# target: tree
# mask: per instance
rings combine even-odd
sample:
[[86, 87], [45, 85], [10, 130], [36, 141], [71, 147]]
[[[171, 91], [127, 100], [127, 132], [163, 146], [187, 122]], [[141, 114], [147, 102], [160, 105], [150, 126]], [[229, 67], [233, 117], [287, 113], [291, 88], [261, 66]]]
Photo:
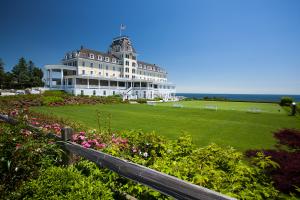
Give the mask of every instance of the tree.
[[18, 64], [14, 66], [14, 68], [12, 70], [13, 77], [14, 77], [17, 83], [13, 86], [16, 88], [22, 88], [31, 87], [29, 74], [28, 70], [28, 66], [26, 62], [25, 58], [21, 57], [23, 58], [20, 58]]
[[43, 86], [44, 84], [42, 80], [43, 76], [43, 72], [40, 68], [36, 67], [34, 63], [30, 60], [28, 64], [28, 68], [29, 74], [31, 81], [32, 87]]
[[24, 57], [20, 58], [18, 64], [16, 64], [13, 68], [11, 72], [4, 73], [4, 64], [2, 60], [0, 58], [0, 88], [7, 88], [22, 89], [32, 87], [39, 87], [44, 85], [43, 81], [42, 80], [43, 76], [43, 72], [40, 68], [36, 67], [34, 63], [31, 60], [27, 63], [25, 59]]
[[5, 73], [4, 69], [4, 65], [5, 65], [1, 58], [0, 59], [0, 89], [4, 88]]

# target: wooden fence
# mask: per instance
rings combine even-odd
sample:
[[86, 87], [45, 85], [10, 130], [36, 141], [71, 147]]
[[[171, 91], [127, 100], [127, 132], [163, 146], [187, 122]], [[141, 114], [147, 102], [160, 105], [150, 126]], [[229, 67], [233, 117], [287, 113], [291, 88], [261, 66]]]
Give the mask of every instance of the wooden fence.
[[[164, 194], [172, 197], [176, 199], [197, 200], [213, 200], [217, 199], [220, 200], [224, 200], [235, 199], [219, 193], [197, 185], [195, 185], [177, 178], [160, 172], [146, 167], [141, 165], [136, 164], [126, 160], [118, 158], [102, 152], [93, 149], [89, 149], [77, 144], [78, 143], [71, 142], [73, 130], [67, 127], [62, 130], [61, 138], [56, 135], [51, 133], [50, 132], [47, 136], [53, 137], [57, 139], [66, 153], [65, 161], [68, 163], [73, 155], [78, 155], [86, 159], [95, 163], [100, 167], [104, 167], [109, 169], [124, 177], [144, 185], [152, 188]], [[16, 124], [19, 122], [11, 118], [6, 115], [0, 115], [0, 120], [4, 121], [11, 124]], [[39, 130], [38, 128], [31, 125], [27, 126], [32, 129]]]

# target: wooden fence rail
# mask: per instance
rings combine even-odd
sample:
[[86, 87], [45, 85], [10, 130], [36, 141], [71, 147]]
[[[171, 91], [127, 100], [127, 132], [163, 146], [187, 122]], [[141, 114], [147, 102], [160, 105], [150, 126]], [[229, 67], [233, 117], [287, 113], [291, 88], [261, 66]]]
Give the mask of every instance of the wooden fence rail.
[[[219, 193], [197, 185], [195, 185], [177, 178], [160, 172], [146, 167], [141, 165], [136, 164], [126, 160], [118, 158], [102, 152], [91, 149], [85, 148], [78, 144], [71, 141], [73, 130], [67, 127], [62, 130], [61, 138], [53, 134], [51, 135], [58, 138], [60, 144], [62, 144], [63, 148], [66, 152], [67, 157], [70, 158], [72, 154], [81, 156], [82, 157], [97, 164], [100, 167], [104, 167], [109, 169], [124, 177], [134, 181], [152, 188], [164, 194], [172, 197], [176, 199], [197, 200], [213, 200], [217, 199], [220, 200], [224, 200], [235, 199]], [[0, 119], [8, 123], [15, 124], [17, 123], [17, 121], [5, 115], [0, 115]], [[38, 129], [30, 124], [30, 128]]]

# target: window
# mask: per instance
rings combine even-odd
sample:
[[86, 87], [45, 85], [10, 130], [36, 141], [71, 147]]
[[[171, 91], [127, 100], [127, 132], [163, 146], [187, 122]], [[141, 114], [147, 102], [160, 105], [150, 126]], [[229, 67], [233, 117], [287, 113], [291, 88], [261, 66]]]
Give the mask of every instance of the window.
[[125, 68], [125, 72], [129, 72], [129, 68]]
[[113, 74], [113, 77], [115, 77], [115, 74]]
[[127, 58], [129, 58], [129, 55], [127, 54], [124, 56]]
[[102, 69], [102, 64], [99, 64], [99, 69]]
[[96, 93], [96, 90], [93, 90], [93, 94], [95, 97]]
[[101, 75], [101, 72], [99, 72], [99, 75]]
[[81, 91], [81, 95], [83, 96], [84, 95], [84, 91], [82, 89]]
[[132, 69], [132, 73], [135, 73], [135, 69]]
[[126, 60], [125, 65], [129, 66], [129, 61], [127, 61]]
[[93, 67], [94, 66], [93, 63], [90, 63], [90, 67]]
[[126, 78], [129, 78], [129, 75], [125, 75]]
[[83, 66], [85, 66], [85, 62], [83, 60], [82, 65]]
[[132, 66], [135, 67], [137, 65], [133, 62], [132, 61]]
[[115, 71], [115, 67], [113, 67], [113, 71]]
[[93, 75], [93, 71], [90, 71], [90, 74]]
[[84, 75], [85, 74], [85, 70], [82, 70], [82, 74]]
[[97, 58], [97, 59], [102, 61], [102, 56], [98, 55]]
[[94, 59], [94, 54], [90, 54], [90, 58], [93, 59]]
[[105, 57], [105, 61], [108, 62], [109, 62], [109, 57]]
[[132, 78], [135, 79], [136, 78], [133, 74]]
[[106, 73], [106, 77], [108, 77], [108, 73]]
[[116, 59], [114, 58], [112, 58], [112, 62], [115, 63], [116, 63]]
[[108, 70], [108, 65], [106, 65], [106, 70]]
[[103, 94], [105, 97], [106, 95], [106, 91], [104, 89]]
[[115, 95], [115, 91], [113, 91], [113, 95]]

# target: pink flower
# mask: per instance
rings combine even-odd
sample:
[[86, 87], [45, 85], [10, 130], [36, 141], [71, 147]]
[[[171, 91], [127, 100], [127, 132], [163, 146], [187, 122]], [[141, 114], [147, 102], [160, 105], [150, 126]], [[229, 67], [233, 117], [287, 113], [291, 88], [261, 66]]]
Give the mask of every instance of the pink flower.
[[81, 143], [82, 146], [86, 148], [90, 148], [92, 146], [87, 142], [85, 141]]
[[85, 132], [82, 131], [78, 134], [82, 135], [85, 135]]
[[77, 137], [81, 140], [85, 140], [87, 138], [85, 136], [81, 135], [80, 135]]
[[18, 143], [16, 145], [16, 150], [20, 149], [22, 145]]
[[99, 144], [98, 142], [96, 145], [96, 147], [102, 149], [106, 147], [106, 144], [102, 143]]
[[79, 135], [78, 134], [74, 134], [73, 136], [72, 134], [72, 140], [75, 141], [77, 140]]
[[18, 114], [18, 110], [16, 109], [12, 111], [11, 110], [10, 115], [15, 116], [19, 115]]
[[93, 144], [94, 142], [94, 140], [89, 140], [87, 141], [89, 144]]
[[28, 136], [32, 134], [32, 132], [28, 130], [24, 129], [22, 129], [21, 132], [23, 135], [27, 137]]
[[137, 151], [136, 147], [132, 147], [132, 152], [134, 153], [138, 152]]

